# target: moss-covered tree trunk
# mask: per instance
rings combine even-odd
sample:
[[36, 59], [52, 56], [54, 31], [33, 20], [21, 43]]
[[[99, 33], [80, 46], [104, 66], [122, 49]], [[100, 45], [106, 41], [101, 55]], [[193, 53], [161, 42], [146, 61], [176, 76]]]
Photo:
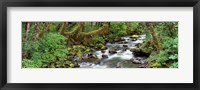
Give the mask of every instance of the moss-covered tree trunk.
[[59, 30], [61, 34], [64, 34], [68, 24], [67, 22], [63, 22], [61, 27], [60, 30]]
[[85, 42], [89, 42], [90, 39], [95, 36], [99, 35], [103, 35], [108, 33], [108, 23], [106, 22], [102, 23], [103, 25], [103, 26], [96, 30], [89, 32], [83, 32], [84, 24], [83, 22], [79, 22], [77, 26], [74, 31], [70, 32], [66, 32], [64, 27], [66, 27], [66, 23], [63, 23], [62, 26], [61, 34], [67, 38], [68, 40], [68, 44], [71, 45], [83, 44]]
[[31, 22], [26, 22], [25, 27], [25, 34], [26, 32], [25, 37], [25, 41], [28, 41], [28, 37], [31, 25]]
[[50, 29], [50, 23], [46, 22], [43, 24], [43, 26], [42, 30], [38, 30], [41, 31], [39, 33], [39, 37], [42, 37], [45, 31], [48, 31], [49, 33]]
[[33, 37], [32, 38], [33, 41], [36, 41], [37, 37], [38, 39], [39, 33], [39, 22], [36, 22], [35, 24]]
[[168, 31], [167, 29], [169, 36], [173, 36], [173, 31], [172, 31], [174, 27], [174, 24], [172, 23], [166, 23], [167, 27], [168, 25]]
[[153, 38], [154, 45], [156, 46], [156, 49], [159, 54], [160, 51], [160, 47], [161, 49], [160, 44], [158, 38], [154, 30], [154, 28], [151, 22], [146, 22], [146, 24]]

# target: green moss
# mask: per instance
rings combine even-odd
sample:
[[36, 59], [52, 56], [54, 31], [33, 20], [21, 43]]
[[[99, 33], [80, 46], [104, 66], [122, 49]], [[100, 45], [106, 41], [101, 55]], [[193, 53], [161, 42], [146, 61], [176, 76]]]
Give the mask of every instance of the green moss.
[[82, 57], [83, 54], [87, 54], [91, 53], [91, 52], [90, 48], [82, 45], [73, 45], [72, 47], [68, 47], [68, 50], [67, 48], [69, 56], [75, 56]]
[[141, 36], [137, 35], [132, 35], [131, 38], [139, 38]]
[[129, 50], [132, 52], [140, 52], [142, 50], [139, 48], [133, 48]]
[[161, 67], [161, 64], [157, 62], [155, 63], [154, 63], [151, 65], [149, 66], [153, 68], [157, 68]]
[[71, 63], [71, 64], [68, 65], [72, 68], [76, 66], [75, 65]]

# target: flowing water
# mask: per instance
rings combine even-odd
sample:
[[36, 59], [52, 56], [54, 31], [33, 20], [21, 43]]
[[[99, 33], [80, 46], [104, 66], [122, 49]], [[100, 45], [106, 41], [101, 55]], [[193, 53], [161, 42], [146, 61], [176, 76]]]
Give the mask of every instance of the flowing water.
[[[123, 63], [125, 62], [129, 62], [127, 61], [131, 59], [136, 57], [134, 55], [129, 49], [133, 48], [137, 48], [137, 46], [136, 45], [143, 42], [146, 36], [144, 35], [140, 35], [140, 38], [136, 39], [130, 38], [130, 36], [122, 37], [120, 37], [124, 40], [112, 43], [107, 43], [106, 46], [108, 49], [101, 51], [103, 50], [96, 51], [94, 52], [100, 61], [99, 63], [95, 63], [83, 62], [79, 63], [81, 69], [82, 68], [115, 68], [119, 67], [124, 68], [136, 68], [140, 65], [138, 64], [133, 64]], [[113, 50], [114, 48], [115, 52], [116, 53], [109, 53], [109, 50]], [[102, 55], [106, 55], [106, 59], [105, 57], [102, 57]], [[139, 57], [142, 58], [144, 57]]]

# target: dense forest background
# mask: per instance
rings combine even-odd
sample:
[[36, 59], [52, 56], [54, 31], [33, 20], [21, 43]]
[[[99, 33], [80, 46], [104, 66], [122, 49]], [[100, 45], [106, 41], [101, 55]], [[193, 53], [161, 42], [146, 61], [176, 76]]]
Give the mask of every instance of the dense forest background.
[[[93, 52], [99, 50], [103, 52], [108, 49], [107, 43], [113, 43], [117, 42], [122, 41], [122, 37], [130, 37], [131, 40], [134, 41], [140, 38], [140, 35], [145, 35], [145, 38], [142, 43], [138, 43], [136, 48], [130, 48], [124, 44], [123, 47], [132, 52], [134, 56], [145, 57], [145, 62], [141, 63], [135, 60], [130, 61], [132, 62], [126, 61], [126, 63], [136, 64], [139, 63], [141, 68], [178, 68], [178, 22], [23, 22], [22, 25], [22, 67], [25, 68], [80, 68], [80, 62], [90, 62], [97, 63], [101, 62]], [[117, 53], [115, 49], [110, 49], [107, 51], [111, 54]], [[108, 55], [103, 54], [102, 57], [104, 58], [108, 58]], [[119, 66], [115, 68], [120, 68]], [[84, 57], [87, 55], [87, 58]]]

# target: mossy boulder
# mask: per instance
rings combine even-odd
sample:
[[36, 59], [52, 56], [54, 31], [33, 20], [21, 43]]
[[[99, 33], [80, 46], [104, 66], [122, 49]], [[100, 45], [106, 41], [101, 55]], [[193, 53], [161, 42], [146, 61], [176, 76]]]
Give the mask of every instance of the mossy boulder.
[[106, 50], [107, 48], [105, 45], [101, 44], [97, 44], [95, 47], [95, 49], [102, 50]]
[[102, 46], [101, 49], [102, 50], [106, 50], [108, 48], [106, 46]]
[[102, 57], [103, 59], [108, 58], [108, 55], [104, 54], [102, 54]]
[[116, 42], [125, 41], [125, 39], [123, 38], [121, 38], [117, 37], [119, 38], [114, 38], [113, 41]]
[[120, 38], [116, 38], [112, 41], [117, 42], [121, 41], [120, 40]]
[[133, 35], [129, 38], [136, 38], [136, 39], [141, 37], [138, 35]]
[[69, 65], [72, 69], [75, 65], [71, 63], [70, 65], [69, 63]]
[[113, 54], [117, 53], [117, 50], [116, 49], [112, 49], [108, 51], [110, 52], [108, 53]]
[[67, 56], [68, 54], [68, 59], [71, 60], [75, 60], [75, 57], [77, 57], [81, 58], [83, 55], [91, 53], [91, 49], [88, 47], [81, 45], [75, 45], [71, 47], [68, 47], [68, 52]]
[[96, 54], [88, 54], [88, 58], [92, 58], [97, 59], [97, 58]]
[[140, 49], [138, 48], [131, 48], [130, 51], [133, 52], [140, 52]]
[[132, 54], [135, 55], [137, 57], [142, 56], [146, 56], [147, 57], [151, 54], [147, 52], [146, 52], [143, 50], [139, 48], [133, 48], [129, 50], [134, 53]]

